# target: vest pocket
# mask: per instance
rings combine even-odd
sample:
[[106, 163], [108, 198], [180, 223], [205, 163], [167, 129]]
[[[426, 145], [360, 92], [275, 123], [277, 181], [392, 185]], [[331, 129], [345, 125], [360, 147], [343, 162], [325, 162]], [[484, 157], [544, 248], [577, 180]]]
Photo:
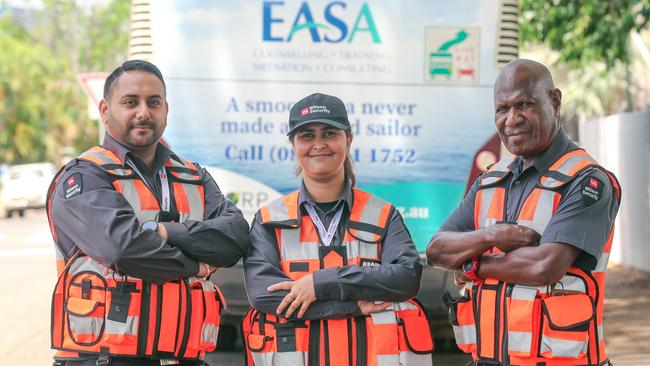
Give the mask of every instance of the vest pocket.
[[207, 352], [214, 351], [217, 345], [217, 338], [219, 331], [219, 316], [221, 312], [221, 303], [215, 286], [212, 282], [204, 280], [198, 280], [190, 285], [190, 294], [192, 301], [192, 307], [190, 315], [190, 334], [188, 339], [186, 356], [191, 357], [196, 357], [200, 351]]
[[92, 345], [98, 342], [102, 337], [104, 330], [104, 321], [105, 305], [97, 300], [78, 298], [67, 298], [65, 309], [67, 314], [70, 337], [76, 343], [80, 345]]
[[117, 281], [114, 287], [109, 287], [107, 294], [107, 306], [105, 342], [111, 346], [111, 352], [123, 354], [134, 354], [138, 351], [135, 346], [137, 342], [142, 291], [134, 281]]
[[[400, 349], [402, 352], [407, 351], [417, 354], [431, 354], [434, 350], [434, 346], [428, 321], [423, 310], [414, 302], [410, 302], [400, 303], [405, 304], [406, 309], [400, 310], [396, 310], [398, 317], [398, 332]], [[409, 308], [414, 305], [416, 308]]]
[[454, 297], [447, 291], [443, 291], [443, 301], [448, 308], [449, 312], [449, 320], [452, 326], [457, 346], [464, 352], [469, 353], [473, 353], [477, 351], [476, 338], [476, 324], [474, 315], [474, 311], [471, 299], [467, 290], [464, 296]]
[[70, 336], [70, 339], [74, 344], [84, 346], [92, 346], [99, 342], [103, 337], [105, 328], [106, 304], [106, 283], [103, 277], [96, 273], [91, 271], [83, 271], [76, 274], [71, 278], [68, 290], [68, 295], [64, 305], [67, 321], [67, 330]]
[[434, 350], [434, 346], [430, 330], [428, 321], [424, 312], [420, 309], [398, 310], [398, 332], [400, 356], [400, 365], [432, 365], [432, 360], [431, 355]]
[[251, 333], [245, 336], [246, 346], [251, 353], [250, 353], [255, 365], [273, 365], [273, 357], [275, 353], [273, 350], [273, 337], [261, 334], [255, 334]]
[[548, 358], [559, 358], [576, 359], [584, 357], [587, 352], [589, 338], [588, 333], [590, 325], [594, 317], [594, 304], [587, 294], [574, 294], [563, 296], [554, 296], [544, 299], [542, 303], [543, 324], [540, 351], [541, 356]]
[[203, 284], [203, 295], [205, 307], [205, 315], [202, 321], [200, 339], [200, 350], [211, 352], [216, 348], [218, 334], [220, 323], [220, 316], [223, 302], [218, 289], [216, 287], [211, 281], [205, 280], [200, 282]]
[[533, 329], [538, 329], [534, 325], [534, 321], [539, 318], [539, 300], [536, 300], [538, 288], [516, 285], [507, 289], [507, 294], [506, 305], [508, 354], [512, 356], [523, 357], [530, 357], [532, 352], [533, 336]]

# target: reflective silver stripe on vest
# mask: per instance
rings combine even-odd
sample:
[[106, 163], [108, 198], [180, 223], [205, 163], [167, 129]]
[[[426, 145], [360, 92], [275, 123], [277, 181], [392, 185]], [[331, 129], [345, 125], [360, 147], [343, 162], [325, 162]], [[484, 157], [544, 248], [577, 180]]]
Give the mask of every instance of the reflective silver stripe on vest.
[[383, 311], [371, 314], [372, 320], [375, 325], [382, 324], [397, 324], [397, 320], [395, 312], [391, 310], [385, 310]]
[[68, 314], [69, 323], [70, 330], [75, 337], [86, 334], [91, 334], [95, 336], [94, 338], [98, 337], [102, 329], [102, 326], [104, 322], [104, 317], [80, 317]]
[[496, 188], [490, 188], [486, 189], [483, 189], [480, 191], [482, 196], [480, 209], [478, 218], [478, 222], [479, 228], [485, 228], [496, 224], [496, 219], [492, 218], [488, 219], [487, 215], [493, 200], [494, 195], [496, 191]]
[[458, 325], [460, 326], [454, 325], [452, 326], [455, 337], [457, 344], [462, 345], [469, 345], [476, 344], [476, 326], [473, 324], [469, 325]]
[[185, 183], [181, 183], [182, 186], [186, 194], [187, 200], [189, 207], [190, 212], [181, 212], [180, 217], [181, 223], [189, 220], [202, 221], [204, 218], [204, 212], [203, 201], [202, 196], [199, 190], [198, 186], [190, 184]]
[[599, 341], [602, 342], [604, 338], [603, 339], [604, 333], [604, 332], [602, 324], [598, 324], [597, 327], [597, 332]]
[[123, 335], [130, 335], [134, 336], [138, 334], [137, 333], [139, 322], [139, 316], [128, 316], [126, 323], [117, 322], [106, 318], [106, 324], [105, 329], [106, 333], [110, 334]]
[[411, 352], [400, 352], [399, 359], [399, 365], [418, 366], [427, 366], [432, 365], [432, 358], [430, 353], [426, 354], [418, 354]]
[[160, 210], [144, 210], [141, 205], [140, 198], [135, 184], [133, 179], [124, 179], [120, 181], [122, 188], [122, 194], [132, 208], [140, 224], [149, 221], [155, 221]]
[[[99, 262], [88, 256], [81, 256], [76, 258], [72, 264], [68, 268], [67, 273], [71, 276], [85, 271], [92, 272], [99, 277], [106, 279], [106, 278], [103, 274], [103, 272], [106, 267]], [[138, 281], [141, 279], [131, 276], [124, 276], [120, 275], [119, 278], [121, 280], [134, 281]], [[111, 273], [107, 276], [110, 277]]]
[[308, 242], [300, 243], [300, 229], [281, 229], [280, 234], [279, 243], [281, 243], [281, 257], [283, 261], [306, 260], [319, 260], [319, 243], [315, 242]]
[[211, 343], [216, 344], [218, 335], [219, 327], [218, 328], [215, 324], [209, 323], [204, 323], [202, 328], [201, 335], [201, 341], [205, 343]]
[[541, 192], [535, 210], [532, 221], [526, 220], [519, 220], [516, 222], [520, 225], [528, 227], [534, 230], [539, 234], [542, 235], [550, 220], [553, 214], [553, 205], [555, 194], [553, 191], [539, 189]]
[[55, 245], [55, 256], [56, 260], [65, 260], [65, 257], [62, 252], [58, 245]]
[[266, 353], [258, 352], [251, 352], [251, 354], [253, 358], [255, 366], [261, 365], [266, 366], [270, 366], [274, 365], [273, 362], [274, 352], [264, 352]]
[[610, 256], [610, 252], [603, 252], [598, 260], [597, 264], [592, 272], [605, 272], [607, 268], [608, 263]]
[[308, 358], [306, 352], [296, 351], [291, 352], [268, 352], [264, 353], [258, 352], [251, 352], [255, 365], [256, 366], [300, 366], [307, 365]]
[[407, 301], [402, 301], [404, 302], [394, 302], [386, 309], [391, 309], [396, 311], [405, 310], [415, 310], [419, 308], [415, 306], [415, 305]]
[[371, 195], [367, 201], [360, 216], [360, 221], [378, 226], [381, 224], [379, 221], [381, 215], [382, 209], [386, 206], [387, 202], [381, 199]]
[[100, 147], [101, 150], [96, 149], [98, 148], [93, 148], [89, 150], [88, 150], [79, 156], [79, 158], [83, 159], [88, 156], [90, 156], [97, 160], [101, 161], [104, 164], [116, 164], [115, 160], [111, 159], [103, 150], [105, 149]]
[[[280, 237], [282, 259], [286, 261], [315, 260], [320, 260], [319, 249], [320, 244], [316, 242], [299, 242], [300, 230], [294, 229], [280, 229]], [[356, 258], [366, 258], [380, 260], [379, 250], [379, 246], [376, 244], [361, 242], [357, 240], [343, 242], [342, 244], [346, 249], [347, 260], [352, 261]]]
[[400, 358], [398, 354], [393, 354], [395, 355], [377, 355], [377, 366], [398, 366], [400, 365], [399, 360], [400, 362]]
[[273, 222], [276, 221], [284, 221], [289, 220], [289, 215], [288, 208], [284, 202], [285, 201], [281, 198], [273, 201], [267, 206], [269, 213], [269, 221]]
[[[361, 222], [368, 223], [375, 226], [379, 226], [385, 224], [379, 222], [383, 208], [386, 206], [387, 202], [381, 199], [371, 195], [367, 201], [362, 211], [359, 219]], [[374, 233], [366, 232], [364, 231], [354, 230], [354, 235], [362, 240], [367, 241], [372, 241], [376, 240]]]
[[[534, 301], [537, 294], [540, 289], [539, 287], [526, 286], [522, 285], [516, 285], [512, 288], [511, 297], [513, 299], [527, 301]], [[545, 293], [545, 286], [544, 291]]]
[[581, 352], [586, 354], [588, 346], [588, 340], [582, 341], [577, 341], [555, 338], [542, 335], [542, 340], [540, 349], [540, 353], [545, 353], [550, 352], [553, 358], [557, 357], [578, 358]]
[[575, 291], [583, 293], [587, 293], [587, 289], [584, 282], [581, 278], [571, 275], [565, 275], [555, 284], [554, 289], [565, 290]]
[[[177, 184], [181, 184], [185, 193], [186, 194], [190, 212], [180, 212], [180, 218], [181, 222], [192, 220], [200, 221], [204, 219], [204, 215], [203, 198], [197, 185], [187, 183], [175, 182]], [[192, 166], [185, 165], [184, 163], [176, 161], [175, 159], [170, 159], [171, 166], [176, 167], [189, 169], [194, 171], [194, 173], [180, 172], [176, 171], [170, 174], [176, 178], [200, 183], [199, 172]]]
[[95, 272], [100, 275], [103, 272], [104, 266], [97, 261], [90, 257], [84, 256], [82, 257], [77, 257], [74, 261], [69, 267], [67, 272], [71, 275], [74, 275], [80, 272], [85, 271]]
[[[586, 160], [594, 164], [597, 164], [594, 160], [585, 153], [575, 155], [567, 159], [558, 167], [554, 171], [559, 172], [565, 175], [569, 175], [572, 169], [582, 161]], [[546, 187], [553, 188], [558, 187], [563, 185], [565, 183], [552, 178], [547, 176], [544, 180], [542, 184]]]
[[[505, 173], [509, 172], [508, 165], [512, 162], [514, 158], [506, 158], [501, 160], [492, 166], [487, 172], [492, 172], [496, 171]], [[494, 183], [502, 179], [502, 177], [487, 177], [481, 179], [480, 184], [482, 185], [486, 185]]]
[[197, 279], [202, 285], [203, 291], [208, 292], [215, 292], [215, 286], [213, 282], [206, 280]]
[[570, 157], [561, 164], [554, 170], [568, 176], [572, 169], [581, 162], [586, 160], [590, 162], [594, 163], [593, 159], [588, 155], [584, 152]]
[[360, 257], [363, 258], [369, 258], [379, 260], [380, 258], [379, 247], [377, 244], [362, 242], [358, 240], [354, 240], [349, 242], [345, 242], [342, 244], [346, 247], [347, 257], [349, 262], [351, 259]]
[[532, 343], [532, 332], [508, 331], [508, 348], [510, 351], [523, 352], [530, 352]]

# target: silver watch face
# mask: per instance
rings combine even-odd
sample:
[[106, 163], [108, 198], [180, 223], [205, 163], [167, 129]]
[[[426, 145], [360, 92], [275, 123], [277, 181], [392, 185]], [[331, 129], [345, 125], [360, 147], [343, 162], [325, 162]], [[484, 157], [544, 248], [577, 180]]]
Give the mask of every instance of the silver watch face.
[[144, 223], [143, 223], [141, 227], [142, 227], [142, 230], [148, 230], [157, 231], [158, 226], [157, 222], [153, 221], [148, 221]]

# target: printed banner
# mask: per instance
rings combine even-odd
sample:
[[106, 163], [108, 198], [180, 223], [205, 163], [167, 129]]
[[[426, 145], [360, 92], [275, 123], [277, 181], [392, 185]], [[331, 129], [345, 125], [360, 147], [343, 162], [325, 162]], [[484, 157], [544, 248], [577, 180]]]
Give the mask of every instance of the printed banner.
[[392, 202], [402, 213], [419, 250], [424, 250], [429, 239], [462, 198], [475, 151], [494, 133], [492, 87], [496, 75], [495, 56], [498, 2], [476, 0], [459, 2], [435, 1], [210, 1], [155, 1], [152, 6], [154, 60], [166, 77], [170, 112], [165, 138], [178, 153], [211, 168], [215, 179], [223, 191], [251, 218], [259, 206], [298, 187], [299, 179], [295, 174], [296, 162], [287, 136], [289, 111], [293, 103], [316, 91], [337, 96], [346, 103], [354, 137], [351, 154], [353, 158], [359, 187]]

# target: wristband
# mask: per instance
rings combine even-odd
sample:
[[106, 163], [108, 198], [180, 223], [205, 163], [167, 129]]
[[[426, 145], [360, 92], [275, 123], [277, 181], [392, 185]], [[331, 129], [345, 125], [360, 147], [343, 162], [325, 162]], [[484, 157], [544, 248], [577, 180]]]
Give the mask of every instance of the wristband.
[[469, 279], [473, 281], [481, 281], [482, 279], [478, 276], [478, 272], [480, 265], [479, 259], [478, 258], [474, 258], [469, 260], [468, 260], [464, 263], [462, 268], [463, 270], [464, 275]]

